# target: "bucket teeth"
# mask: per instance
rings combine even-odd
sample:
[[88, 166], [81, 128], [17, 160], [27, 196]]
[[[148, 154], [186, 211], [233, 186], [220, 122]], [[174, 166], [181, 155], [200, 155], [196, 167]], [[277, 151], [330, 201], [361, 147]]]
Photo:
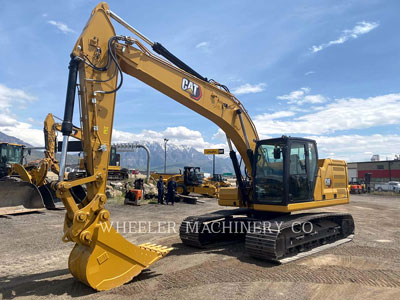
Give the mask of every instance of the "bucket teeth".
[[156, 252], [163, 256], [167, 255], [173, 248], [168, 248], [168, 247], [155, 244], [149, 243], [145, 243], [138, 246], [144, 249], [151, 251]]

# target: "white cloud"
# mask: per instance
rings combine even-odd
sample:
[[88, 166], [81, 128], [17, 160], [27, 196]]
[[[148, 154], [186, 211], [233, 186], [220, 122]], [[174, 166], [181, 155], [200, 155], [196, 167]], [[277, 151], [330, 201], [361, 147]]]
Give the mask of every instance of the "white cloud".
[[225, 142], [227, 140], [225, 132], [220, 128], [219, 127], [217, 131], [214, 135], [213, 133], [212, 139], [214, 140], [223, 141]]
[[51, 20], [49, 20], [48, 23], [54, 26], [59, 30], [65, 34], [70, 33], [75, 33], [75, 31], [68, 27], [65, 23], [57, 21]]
[[282, 100], [287, 100], [289, 104], [295, 104], [300, 105], [304, 103], [309, 103], [314, 104], [326, 102], [327, 99], [323, 96], [318, 94], [316, 95], [310, 95], [311, 88], [305, 87], [301, 88], [301, 89], [293, 91], [290, 93], [286, 95], [278, 96], [277, 99]]
[[34, 146], [44, 146], [44, 137], [43, 130], [36, 129], [32, 128], [31, 124], [14, 120], [15, 121], [13, 125], [14, 126], [0, 126], [0, 132], [2, 132], [8, 135], [16, 137]]
[[236, 88], [232, 91], [233, 94], [237, 94], [238, 95], [242, 94], [259, 93], [264, 91], [266, 86], [266, 84], [265, 83], [261, 83], [252, 85], [252, 84], [247, 83], [245, 84], [240, 86]]
[[33, 96], [28, 94], [24, 91], [20, 89], [16, 89], [10, 88], [2, 84], [0, 84], [0, 110], [9, 109], [7, 108], [11, 107], [13, 103], [24, 104], [35, 100], [37, 99]]
[[379, 23], [375, 22], [369, 23], [370, 22], [361, 21], [363, 22], [358, 22], [356, 26], [352, 29], [348, 29], [344, 30], [340, 36], [335, 40], [329, 41], [328, 43], [324, 43], [319, 45], [313, 45], [311, 49], [310, 49], [313, 54], [333, 45], [341, 44], [351, 39], [355, 39], [359, 37], [359, 36], [367, 33], [371, 31], [379, 26]]
[[169, 127], [162, 131], [144, 130], [139, 133], [132, 133], [113, 129], [113, 137], [112, 139], [114, 143], [137, 142], [137, 141], [154, 142], [163, 143], [164, 138], [170, 139], [168, 143], [177, 146], [187, 146], [195, 148], [197, 150], [202, 152], [204, 148], [226, 148], [226, 143], [210, 143], [204, 140], [202, 134], [198, 131], [192, 130], [186, 127], [182, 126], [176, 127]]
[[290, 117], [295, 115], [295, 112], [291, 111], [276, 111], [278, 112], [270, 113], [265, 113], [261, 115], [257, 115], [256, 118], [259, 118], [272, 120], [279, 119], [287, 117]]
[[343, 159], [347, 161], [369, 161], [373, 154], [379, 154], [382, 159], [393, 159], [395, 155], [400, 153], [400, 135], [393, 134], [389, 135], [373, 134], [375, 135], [351, 135], [329, 136], [309, 136], [307, 137], [317, 141], [320, 158], [326, 158]]
[[253, 118], [260, 135], [283, 134], [326, 134], [344, 130], [355, 130], [387, 125], [396, 125], [400, 124], [400, 93], [397, 94], [390, 94], [362, 99], [364, 98], [352, 98], [338, 99], [326, 105], [319, 107], [317, 111], [299, 116], [290, 120], [271, 119], [269, 114], [257, 115]]
[[210, 44], [210, 42], [206, 41], [204, 41], [199, 43], [194, 47], [197, 48], [207, 48]]
[[304, 74], [306, 76], [311, 75], [317, 73], [314, 71], [309, 71]]
[[21, 122], [17, 120], [15, 116], [12, 112], [13, 105], [17, 105], [19, 109], [20, 108], [25, 106], [26, 104], [36, 100], [36, 97], [33, 96], [20, 89], [16, 89], [10, 88], [0, 83], [0, 132], [19, 138], [26, 142], [36, 146], [41, 146], [44, 142], [43, 131], [32, 128], [31, 124], [25, 122]]

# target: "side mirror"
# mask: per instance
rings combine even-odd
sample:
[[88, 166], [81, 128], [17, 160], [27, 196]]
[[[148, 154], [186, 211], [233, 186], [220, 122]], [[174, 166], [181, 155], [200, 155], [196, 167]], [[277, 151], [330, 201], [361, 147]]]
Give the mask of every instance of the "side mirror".
[[274, 159], [277, 160], [281, 158], [281, 149], [276, 147], [275, 147], [273, 152], [274, 156]]

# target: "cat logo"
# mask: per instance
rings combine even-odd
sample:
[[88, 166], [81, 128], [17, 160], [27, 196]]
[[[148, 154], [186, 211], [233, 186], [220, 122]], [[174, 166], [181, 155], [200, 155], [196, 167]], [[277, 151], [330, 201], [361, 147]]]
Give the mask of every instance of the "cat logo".
[[202, 94], [201, 87], [195, 83], [185, 78], [183, 78], [182, 81], [182, 90], [183, 90], [190, 94], [190, 97], [195, 100], [199, 100], [201, 98]]

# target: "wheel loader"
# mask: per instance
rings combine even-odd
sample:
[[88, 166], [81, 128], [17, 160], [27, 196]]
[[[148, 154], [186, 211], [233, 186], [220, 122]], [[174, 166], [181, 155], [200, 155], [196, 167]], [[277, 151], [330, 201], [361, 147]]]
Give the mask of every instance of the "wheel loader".
[[[24, 153], [26, 149], [25, 145], [4, 142], [0, 142], [0, 151], [1, 155], [0, 168], [0, 215], [12, 214], [29, 212], [41, 210], [45, 207], [42, 197], [37, 185], [32, 182], [32, 176], [23, 168]], [[16, 170], [23, 176], [9, 176], [9, 174], [15, 173]], [[41, 178], [42, 170], [35, 173], [37, 179]]]
[[[263, 140], [259, 138], [256, 128], [244, 106], [225, 85], [204, 77], [180, 60], [162, 45], [149, 39], [109, 9], [108, 5], [104, 1], [95, 7], [72, 50], [69, 71], [63, 123], [62, 122], [63, 146], [61, 157], [59, 181], [52, 184], [67, 209], [64, 225], [63, 241], [76, 243], [69, 257], [69, 269], [74, 277], [97, 290], [107, 290], [129, 281], [143, 270], [172, 250], [163, 246], [144, 244], [135, 247], [110, 226], [110, 213], [105, 207], [106, 200], [105, 191], [115, 105], [117, 91], [123, 86], [123, 73], [134, 77], [213, 122], [225, 132], [237, 181], [237, 187], [220, 187], [218, 204], [232, 208], [204, 215], [187, 217], [180, 226], [180, 237], [183, 243], [190, 246], [199, 247], [224, 239], [240, 237], [245, 243], [247, 253], [257, 258], [281, 262], [351, 240], [354, 232], [354, 223], [351, 214], [330, 212], [320, 213], [303, 211], [349, 203], [348, 178], [346, 161], [319, 158], [316, 141], [308, 139], [284, 136]], [[79, 88], [79, 103], [85, 158], [86, 177], [70, 181], [64, 178], [68, 140], [72, 132], [72, 122], [77, 88]], [[87, 197], [78, 205], [74, 202], [70, 190], [74, 187], [83, 184], [87, 185]], [[111, 18], [133, 33], [134, 37], [116, 35]], [[240, 155], [246, 169], [243, 174], [237, 157], [236, 150]], [[236, 225], [244, 230], [240, 232], [225, 229], [233, 229]], [[153, 50], [148, 49], [144, 43], [148, 44]]]

